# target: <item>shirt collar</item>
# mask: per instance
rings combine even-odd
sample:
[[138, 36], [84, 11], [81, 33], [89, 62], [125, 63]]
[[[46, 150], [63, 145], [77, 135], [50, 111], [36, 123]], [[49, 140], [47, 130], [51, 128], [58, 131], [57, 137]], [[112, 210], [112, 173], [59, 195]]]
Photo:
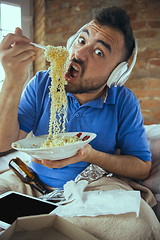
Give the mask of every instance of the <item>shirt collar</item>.
[[115, 104], [116, 100], [116, 98], [118, 87], [114, 87], [110, 88], [107, 88], [108, 90], [106, 94], [106, 96], [104, 100], [104, 103], [109, 104]]
[[[93, 101], [91, 101], [85, 104], [86, 105], [94, 107], [99, 107], [99, 108], [103, 106], [103, 104], [115, 104], [116, 99], [117, 87], [113, 87], [111, 88], [106, 88], [106, 90], [104, 94], [99, 98]], [[74, 95], [70, 93], [66, 93], [67, 97], [72, 97], [70, 98], [76, 99]]]

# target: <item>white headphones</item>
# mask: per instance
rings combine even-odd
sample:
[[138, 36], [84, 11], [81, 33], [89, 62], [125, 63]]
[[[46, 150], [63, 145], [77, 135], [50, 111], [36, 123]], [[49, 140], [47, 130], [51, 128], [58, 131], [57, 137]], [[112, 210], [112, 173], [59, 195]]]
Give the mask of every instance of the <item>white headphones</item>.
[[134, 35], [135, 45], [133, 60], [129, 68], [128, 69], [128, 64], [127, 62], [123, 62], [118, 65], [113, 71], [109, 77], [107, 81], [107, 86], [109, 87], [113, 87], [122, 86], [128, 79], [135, 64], [137, 58], [138, 48], [137, 40], [136, 39]]
[[[137, 58], [138, 50], [138, 46], [137, 41], [135, 37], [134, 35], [135, 45], [133, 60], [129, 68], [128, 69], [128, 64], [127, 62], [123, 62], [118, 65], [112, 72], [107, 81], [107, 85], [110, 89], [110, 87], [115, 87], [122, 86], [128, 79], [135, 64]], [[76, 33], [68, 39], [66, 48], [69, 50], [76, 39], [78, 37], [79, 33], [83, 27], [84, 28], [87, 24], [86, 24]]]

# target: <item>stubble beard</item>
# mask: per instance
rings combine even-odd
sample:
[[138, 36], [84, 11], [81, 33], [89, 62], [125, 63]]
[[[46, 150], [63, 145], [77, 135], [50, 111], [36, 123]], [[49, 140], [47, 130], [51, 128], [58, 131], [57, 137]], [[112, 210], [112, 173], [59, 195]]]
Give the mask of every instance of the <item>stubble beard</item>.
[[105, 88], [107, 80], [105, 77], [103, 80], [101, 79], [98, 80], [98, 79], [94, 77], [83, 79], [84, 74], [85, 72], [85, 68], [84, 63], [80, 60], [73, 59], [73, 63], [74, 62], [78, 63], [81, 67], [81, 74], [78, 80], [78, 82], [74, 83], [74, 81], [72, 82], [68, 82], [68, 83], [65, 87], [66, 92], [68, 92], [74, 94], [92, 93], [97, 91], [103, 87], [104, 86]]
[[79, 85], [74, 85], [74, 82], [68, 83], [65, 87], [66, 92], [68, 92], [74, 94], [92, 93], [93, 93], [101, 89], [106, 86], [106, 80], [107, 82], [106, 78], [101, 84], [94, 84], [94, 83], [96, 79], [84, 79], [84, 84], [82, 83], [77, 84]]

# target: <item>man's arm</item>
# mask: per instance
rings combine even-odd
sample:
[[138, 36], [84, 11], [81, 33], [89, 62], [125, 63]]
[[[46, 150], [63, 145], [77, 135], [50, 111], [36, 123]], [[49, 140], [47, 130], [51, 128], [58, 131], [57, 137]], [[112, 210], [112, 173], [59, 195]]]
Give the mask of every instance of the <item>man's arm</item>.
[[143, 161], [137, 157], [125, 155], [113, 155], [98, 151], [94, 149], [88, 144], [82, 149], [78, 151], [77, 155], [73, 156], [73, 157], [61, 160], [54, 161], [46, 160], [41, 161], [36, 159], [33, 159], [33, 161], [43, 165], [50, 168], [58, 168], [63, 167], [69, 164], [75, 163], [81, 161], [85, 161], [90, 163], [95, 164], [110, 172], [120, 176], [129, 178], [133, 179], [142, 180], [148, 177], [151, 167], [151, 162], [149, 161]]
[[19, 130], [18, 115], [18, 111], [19, 103], [24, 84], [27, 79], [28, 75], [28, 68], [31, 63], [36, 57], [36, 53], [37, 49], [33, 45], [29, 44], [30, 40], [23, 35], [21, 29], [17, 28], [14, 34], [8, 34], [2, 41], [0, 45], [0, 56], [1, 62], [5, 72], [5, 77], [0, 96], [0, 151], [6, 151], [12, 147], [10, 147], [12, 142], [25, 137], [28, 134]]

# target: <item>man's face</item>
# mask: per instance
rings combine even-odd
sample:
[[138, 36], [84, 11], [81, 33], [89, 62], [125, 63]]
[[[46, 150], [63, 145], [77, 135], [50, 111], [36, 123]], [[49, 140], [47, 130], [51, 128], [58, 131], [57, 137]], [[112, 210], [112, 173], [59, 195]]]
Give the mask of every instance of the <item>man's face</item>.
[[93, 93], [102, 90], [106, 86], [107, 80], [110, 74], [113, 70], [121, 61], [122, 51], [124, 47], [124, 39], [123, 34], [116, 30], [112, 28], [105, 26], [100, 27], [92, 21], [92, 22], [82, 29], [72, 46], [70, 50], [70, 57], [71, 63], [68, 71], [65, 75], [65, 78], [68, 83], [66, 86], [66, 91], [74, 94], [89, 93]]

